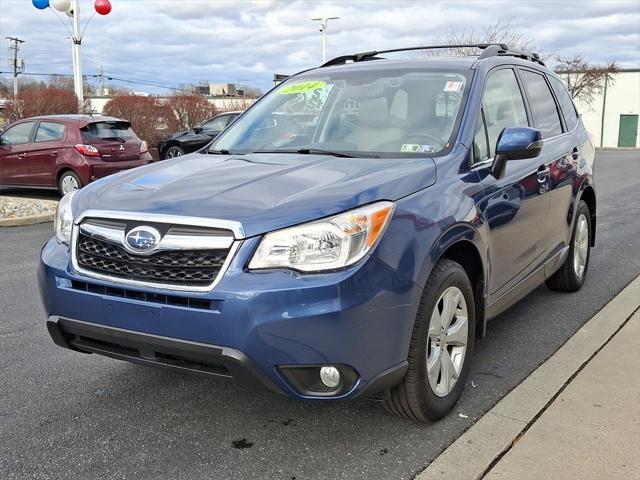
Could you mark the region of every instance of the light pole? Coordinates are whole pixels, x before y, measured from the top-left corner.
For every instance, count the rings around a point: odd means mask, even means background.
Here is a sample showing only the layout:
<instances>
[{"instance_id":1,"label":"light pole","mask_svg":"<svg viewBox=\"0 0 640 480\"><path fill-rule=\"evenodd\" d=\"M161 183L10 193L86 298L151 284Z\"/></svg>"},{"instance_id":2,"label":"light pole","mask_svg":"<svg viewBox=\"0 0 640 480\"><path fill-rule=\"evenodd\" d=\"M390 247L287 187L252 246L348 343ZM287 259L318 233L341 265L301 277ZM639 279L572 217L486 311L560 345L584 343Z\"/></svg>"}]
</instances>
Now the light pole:
<instances>
[{"instance_id":1,"label":"light pole","mask_svg":"<svg viewBox=\"0 0 640 480\"><path fill-rule=\"evenodd\" d=\"M83 81L80 49L83 36L88 24L96 13L100 15L108 15L111 10L111 5L110 0L94 0L94 7L95 11L86 23L81 32L80 25L80 9L79 0L32 0L33 6L39 10L44 10L48 8L57 16L56 11L66 13L70 20L72 31L65 25L72 41L72 54L74 86L74 91L78 101L80 110L83 106L84 100L83 85ZM63 24L64 26L64 21L58 17Z\"/></svg>"},{"instance_id":2,"label":"light pole","mask_svg":"<svg viewBox=\"0 0 640 480\"><path fill-rule=\"evenodd\" d=\"M323 17L319 18L314 18L310 20L315 21L320 21L320 27L319 31L323 34L323 63L327 62L326 61L326 36L328 24L328 20L336 20L341 17Z\"/></svg>"},{"instance_id":3,"label":"light pole","mask_svg":"<svg viewBox=\"0 0 640 480\"><path fill-rule=\"evenodd\" d=\"M72 4L71 6L73 13L72 22L73 28L72 49L74 84L75 93L78 100L79 107L81 108L84 102L83 82L80 47L82 39L80 34L79 19L80 13L78 0L72 0Z\"/></svg>"}]
</instances>

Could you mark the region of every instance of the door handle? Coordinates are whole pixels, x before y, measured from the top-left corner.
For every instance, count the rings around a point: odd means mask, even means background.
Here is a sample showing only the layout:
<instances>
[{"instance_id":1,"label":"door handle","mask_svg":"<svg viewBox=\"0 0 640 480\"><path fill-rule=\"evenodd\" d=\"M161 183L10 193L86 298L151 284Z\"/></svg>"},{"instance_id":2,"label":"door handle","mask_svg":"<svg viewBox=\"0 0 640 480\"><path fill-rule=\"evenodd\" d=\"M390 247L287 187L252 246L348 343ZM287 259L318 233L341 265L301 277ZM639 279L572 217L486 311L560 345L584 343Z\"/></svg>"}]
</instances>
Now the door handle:
<instances>
[{"instance_id":1,"label":"door handle","mask_svg":"<svg viewBox=\"0 0 640 480\"><path fill-rule=\"evenodd\" d=\"M51 154L49 155L53 156L57 156L59 152L57 151L53 151L49 153Z\"/></svg>"},{"instance_id":2,"label":"door handle","mask_svg":"<svg viewBox=\"0 0 640 480\"><path fill-rule=\"evenodd\" d=\"M544 183L547 181L549 173L549 169L547 165L542 165L538 168L537 173L537 178L539 183Z\"/></svg>"},{"instance_id":3,"label":"door handle","mask_svg":"<svg viewBox=\"0 0 640 480\"><path fill-rule=\"evenodd\" d=\"M18 158L22 158L26 157L27 153L25 152L26 153L21 153L17 155Z\"/></svg>"}]
</instances>

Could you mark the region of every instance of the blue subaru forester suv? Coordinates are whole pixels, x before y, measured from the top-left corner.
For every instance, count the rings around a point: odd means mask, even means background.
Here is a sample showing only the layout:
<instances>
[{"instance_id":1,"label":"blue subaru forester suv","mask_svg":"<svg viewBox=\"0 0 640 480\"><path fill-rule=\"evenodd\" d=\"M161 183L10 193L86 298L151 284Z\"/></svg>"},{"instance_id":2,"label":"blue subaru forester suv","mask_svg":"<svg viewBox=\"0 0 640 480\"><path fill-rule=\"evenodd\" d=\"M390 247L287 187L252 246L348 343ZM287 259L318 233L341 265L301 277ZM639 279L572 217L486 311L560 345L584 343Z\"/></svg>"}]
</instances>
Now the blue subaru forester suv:
<instances>
[{"instance_id":1,"label":"blue subaru forester suv","mask_svg":"<svg viewBox=\"0 0 640 480\"><path fill-rule=\"evenodd\" d=\"M388 59L379 55L399 50L346 55L287 79L258 101L203 151L104 178L60 200L53 237L43 249L39 280L49 333L56 344L79 352L100 354L145 365L250 381L294 398L326 402L375 394L395 414L423 421L441 418L460 397L470 366L475 338L484 336L487 322L545 281L552 290L575 291L584 283L595 236L596 200L593 178L594 148L564 85L535 55L516 52L501 44L482 44L476 56Z\"/></svg>"}]
</instances>

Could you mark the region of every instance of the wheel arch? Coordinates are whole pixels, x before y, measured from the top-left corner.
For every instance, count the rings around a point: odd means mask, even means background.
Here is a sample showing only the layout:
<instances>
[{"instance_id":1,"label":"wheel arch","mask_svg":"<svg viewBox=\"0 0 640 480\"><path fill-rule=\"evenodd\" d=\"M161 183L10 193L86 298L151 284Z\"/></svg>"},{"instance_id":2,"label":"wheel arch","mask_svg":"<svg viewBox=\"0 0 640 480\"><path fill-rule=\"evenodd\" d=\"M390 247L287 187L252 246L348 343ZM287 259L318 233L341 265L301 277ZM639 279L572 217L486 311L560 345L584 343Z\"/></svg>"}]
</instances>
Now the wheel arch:
<instances>
[{"instance_id":1,"label":"wheel arch","mask_svg":"<svg viewBox=\"0 0 640 480\"><path fill-rule=\"evenodd\" d=\"M485 306L487 278L489 273L488 271L486 257L482 252L485 252L484 244L478 231L469 224L458 224L444 231L434 245L429 256L431 264L427 277L433 267L439 260L444 258L455 261L461 265L467 274L471 282L474 294L476 321L476 335L484 337L486 333Z\"/></svg>"},{"instance_id":2,"label":"wheel arch","mask_svg":"<svg viewBox=\"0 0 640 480\"><path fill-rule=\"evenodd\" d=\"M596 228L596 212L597 204L595 192L594 188L590 185L586 185L583 189L578 201L582 200L586 203L589 210L591 223L591 236L590 240L591 246L595 246Z\"/></svg>"}]
</instances>

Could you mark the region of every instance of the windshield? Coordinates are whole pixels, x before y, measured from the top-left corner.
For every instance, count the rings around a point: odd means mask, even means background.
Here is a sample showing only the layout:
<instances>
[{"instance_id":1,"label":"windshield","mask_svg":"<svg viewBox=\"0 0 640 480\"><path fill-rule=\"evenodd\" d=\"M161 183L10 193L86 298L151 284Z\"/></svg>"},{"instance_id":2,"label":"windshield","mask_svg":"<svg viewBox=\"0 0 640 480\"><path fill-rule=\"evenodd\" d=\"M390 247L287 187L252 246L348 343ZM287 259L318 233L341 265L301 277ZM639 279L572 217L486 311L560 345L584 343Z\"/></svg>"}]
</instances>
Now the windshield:
<instances>
[{"instance_id":1,"label":"windshield","mask_svg":"<svg viewBox=\"0 0 640 480\"><path fill-rule=\"evenodd\" d=\"M433 156L448 149L454 133L467 87L470 72L430 70L395 70L360 71L354 70L335 71L324 75L318 70L294 78L280 85L261 100L219 137L211 146L211 152L247 153L252 152L290 152L311 153L315 150L354 156Z\"/></svg>"}]
</instances>

